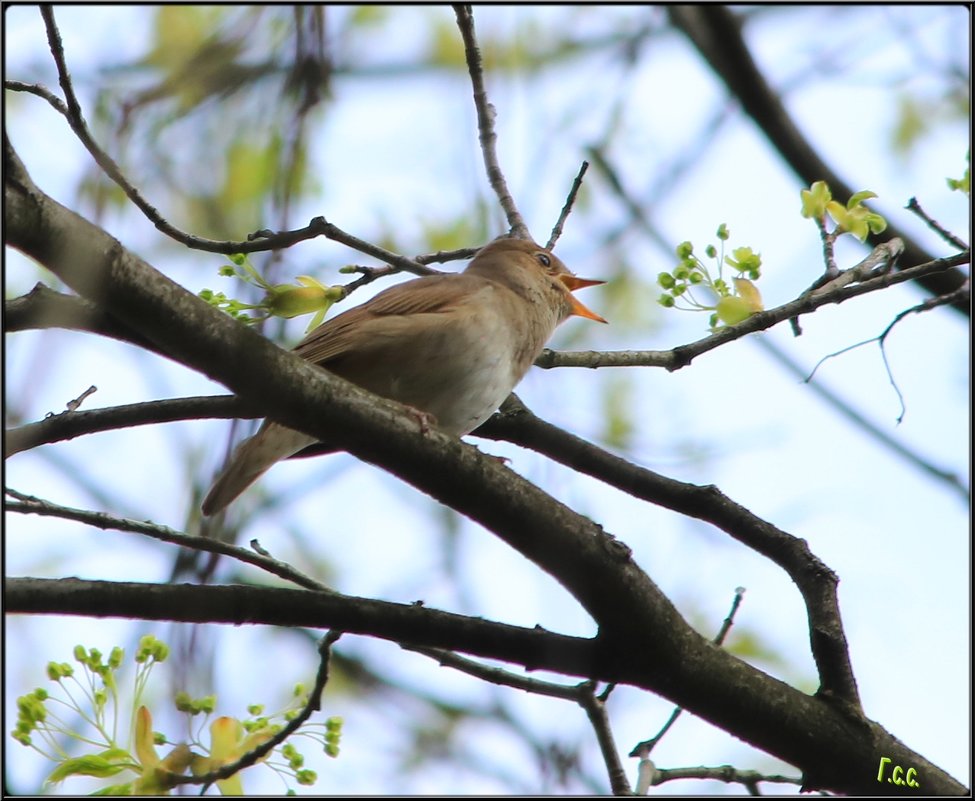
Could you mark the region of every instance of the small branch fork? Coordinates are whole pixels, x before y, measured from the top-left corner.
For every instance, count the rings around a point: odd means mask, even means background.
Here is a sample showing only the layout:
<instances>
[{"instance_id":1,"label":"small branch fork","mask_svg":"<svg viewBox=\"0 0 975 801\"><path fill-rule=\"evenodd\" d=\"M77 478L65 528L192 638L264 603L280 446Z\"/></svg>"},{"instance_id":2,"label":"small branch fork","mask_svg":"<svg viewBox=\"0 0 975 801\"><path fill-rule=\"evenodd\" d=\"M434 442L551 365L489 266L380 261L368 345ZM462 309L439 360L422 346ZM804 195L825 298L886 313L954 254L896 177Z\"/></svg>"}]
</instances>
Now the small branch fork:
<instances>
[{"instance_id":1,"label":"small branch fork","mask_svg":"<svg viewBox=\"0 0 975 801\"><path fill-rule=\"evenodd\" d=\"M597 696L595 681L586 681L571 686L530 678L504 669L486 666L476 661L443 649L401 645L406 650L424 655L436 660L443 666L452 668L483 681L539 695L571 701L583 708L593 728L606 767L612 793L617 796L647 794L650 786L681 778L719 779L728 782L739 782L751 789L760 782L801 783L801 779L761 774L755 771L740 771L730 766L715 768L704 767L667 770L656 769L649 757L650 752L674 723L683 710L678 706L667 722L656 736L635 746L629 756L640 758L636 791L630 788L615 742L606 709L606 702L615 685L611 683ZM714 640L716 645L721 645L730 629L741 603L745 590L739 586L735 592L731 608Z\"/></svg>"},{"instance_id":2,"label":"small branch fork","mask_svg":"<svg viewBox=\"0 0 975 801\"><path fill-rule=\"evenodd\" d=\"M684 710L678 705L673 711L670 717L657 734L654 737L636 744L628 756L641 758L641 778L646 770L642 766L643 761L649 761L650 754L653 749L673 725ZM718 632L713 640L715 645L721 646L730 630L745 593L745 588L737 587L735 593L732 605ZM637 794L645 794L645 788L642 793L638 787Z\"/></svg>"},{"instance_id":3,"label":"small branch fork","mask_svg":"<svg viewBox=\"0 0 975 801\"><path fill-rule=\"evenodd\" d=\"M605 693L597 697L595 693L596 681L586 681L571 686L525 677L507 670L486 666L476 661L443 649L409 646L403 645L403 649L422 654L436 660L443 666L450 667L481 680L535 694L571 701L581 705L594 729L609 777L613 795L630 795L631 793L612 733L605 707Z\"/></svg>"},{"instance_id":4,"label":"small branch fork","mask_svg":"<svg viewBox=\"0 0 975 801\"><path fill-rule=\"evenodd\" d=\"M853 344L825 356L819 360L805 379L806 384L810 382L821 365L828 360L872 342L878 342L883 362L889 381L897 396L900 406L900 412L896 419L897 425L902 422L906 413L906 405L903 395L898 386L892 372L885 347L887 338L897 324L909 315L926 312L941 306L953 304L968 297L970 293L970 286L968 282L953 292L941 296L929 298L924 301L897 314L881 333L877 335Z\"/></svg>"}]
</instances>

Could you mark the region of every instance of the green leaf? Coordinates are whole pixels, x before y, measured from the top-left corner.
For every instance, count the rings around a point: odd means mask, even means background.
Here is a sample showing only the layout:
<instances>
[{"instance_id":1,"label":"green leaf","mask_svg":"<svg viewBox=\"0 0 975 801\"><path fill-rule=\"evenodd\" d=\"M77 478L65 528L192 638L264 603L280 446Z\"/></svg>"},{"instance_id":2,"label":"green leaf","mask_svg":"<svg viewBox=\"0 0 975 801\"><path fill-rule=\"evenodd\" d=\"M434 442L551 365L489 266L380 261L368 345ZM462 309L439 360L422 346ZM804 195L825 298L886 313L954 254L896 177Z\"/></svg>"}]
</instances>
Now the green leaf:
<instances>
[{"instance_id":1,"label":"green leaf","mask_svg":"<svg viewBox=\"0 0 975 801\"><path fill-rule=\"evenodd\" d=\"M752 315L754 311L750 302L744 298L737 296L727 296L721 298L718 302L716 308L716 314L719 320L727 325L734 325L743 321Z\"/></svg>"},{"instance_id":2,"label":"green leaf","mask_svg":"<svg viewBox=\"0 0 975 801\"><path fill-rule=\"evenodd\" d=\"M733 250L731 257L725 257L725 262L735 270L741 272L752 272L758 270L761 265L761 256L753 251L751 247L740 247Z\"/></svg>"},{"instance_id":3,"label":"green leaf","mask_svg":"<svg viewBox=\"0 0 975 801\"><path fill-rule=\"evenodd\" d=\"M816 181L807 189L801 190L801 213L803 217L814 219L818 219L822 218L827 208L827 204L832 200L830 189L825 181Z\"/></svg>"},{"instance_id":4,"label":"green leaf","mask_svg":"<svg viewBox=\"0 0 975 801\"><path fill-rule=\"evenodd\" d=\"M70 776L78 775L91 776L98 778L107 778L127 769L139 769L128 752L114 747L99 754L93 754L64 760L46 779L47 783L55 784L63 781Z\"/></svg>"},{"instance_id":5,"label":"green leaf","mask_svg":"<svg viewBox=\"0 0 975 801\"><path fill-rule=\"evenodd\" d=\"M851 196L847 203L847 208L852 209L861 204L864 200L878 197L877 193L867 190L862 190Z\"/></svg>"}]
</instances>

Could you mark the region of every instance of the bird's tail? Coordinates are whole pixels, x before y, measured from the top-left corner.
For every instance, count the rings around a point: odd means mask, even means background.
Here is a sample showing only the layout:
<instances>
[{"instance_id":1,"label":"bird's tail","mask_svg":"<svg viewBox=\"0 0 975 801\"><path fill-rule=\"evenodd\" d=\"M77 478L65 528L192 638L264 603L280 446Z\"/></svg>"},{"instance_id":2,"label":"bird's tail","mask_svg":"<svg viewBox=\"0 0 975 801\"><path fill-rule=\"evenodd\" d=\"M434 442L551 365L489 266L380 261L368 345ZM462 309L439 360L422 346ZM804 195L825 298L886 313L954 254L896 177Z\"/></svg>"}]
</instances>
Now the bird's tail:
<instances>
[{"instance_id":1,"label":"bird's tail","mask_svg":"<svg viewBox=\"0 0 975 801\"><path fill-rule=\"evenodd\" d=\"M213 484L202 504L202 511L205 516L214 515L225 508L276 462L287 457L316 442L315 438L271 422L265 422L255 435L241 444L230 461Z\"/></svg>"}]
</instances>

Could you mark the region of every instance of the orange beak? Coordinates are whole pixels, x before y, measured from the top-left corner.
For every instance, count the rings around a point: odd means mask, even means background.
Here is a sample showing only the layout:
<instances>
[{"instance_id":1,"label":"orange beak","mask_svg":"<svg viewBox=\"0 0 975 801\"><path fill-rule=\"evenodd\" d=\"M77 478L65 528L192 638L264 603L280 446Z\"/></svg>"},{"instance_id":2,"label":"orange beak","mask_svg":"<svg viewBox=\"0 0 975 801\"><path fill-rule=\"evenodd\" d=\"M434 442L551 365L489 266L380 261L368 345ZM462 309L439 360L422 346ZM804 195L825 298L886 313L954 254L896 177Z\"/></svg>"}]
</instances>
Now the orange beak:
<instances>
[{"instance_id":1,"label":"orange beak","mask_svg":"<svg viewBox=\"0 0 975 801\"><path fill-rule=\"evenodd\" d=\"M605 281L581 278L569 273L562 273L557 277L570 292L583 288L600 285L605 283ZM609 322L602 317L589 309L570 293L571 314L604 323Z\"/></svg>"}]
</instances>

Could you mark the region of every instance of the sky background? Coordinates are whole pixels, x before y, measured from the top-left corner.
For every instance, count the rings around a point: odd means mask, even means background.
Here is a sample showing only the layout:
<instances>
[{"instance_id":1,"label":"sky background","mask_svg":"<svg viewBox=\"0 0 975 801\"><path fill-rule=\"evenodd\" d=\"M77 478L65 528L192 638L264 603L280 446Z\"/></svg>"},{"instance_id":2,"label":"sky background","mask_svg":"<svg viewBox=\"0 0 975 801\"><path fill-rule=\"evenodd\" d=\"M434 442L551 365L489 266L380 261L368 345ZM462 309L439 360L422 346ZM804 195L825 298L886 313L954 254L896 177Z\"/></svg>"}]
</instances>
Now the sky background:
<instances>
[{"instance_id":1,"label":"sky background","mask_svg":"<svg viewBox=\"0 0 975 801\"><path fill-rule=\"evenodd\" d=\"M970 559L968 502L945 484L930 479L838 415L769 357L762 341L778 346L809 371L821 357L881 332L894 315L924 299L915 287L900 286L805 316L800 339L784 325L709 352L675 374L656 369L531 371L517 392L537 414L589 440L605 440L607 396L625 397L635 430L622 455L676 479L716 485L729 497L797 537L840 576L841 608L866 714L961 781L970 782ZM652 281L673 266L672 246L688 238L702 251L720 222L763 256L762 293L768 308L795 298L822 270L818 231L799 215L799 184L752 123L733 110L708 134L724 91L682 38L657 38L632 71L599 52L534 76L488 73L487 88L498 113L499 157L510 188L537 239L546 239L588 145L602 137L617 102L625 109L612 155L671 250L633 232L607 247L604 233L626 222L625 212L593 170L556 251L571 269L590 278L636 275L623 298L610 287L586 292L585 303L611 320L610 327L570 319L550 345L572 349L671 348L707 334L707 316L661 312ZM932 94L939 52L967 53L969 17L964 7L801 8L761 15L747 28L747 42L803 132L848 184L877 192L876 208L939 256L949 249L902 207L912 195L951 231L968 238L968 199L946 190L945 178L961 176L970 130L965 122L940 123L909 156L896 157L889 146L899 93ZM253 490L290 499L272 514L254 514L242 534L349 594L409 602L582 636L594 634L592 621L556 583L494 537L348 454L275 466ZM322 191L293 211L296 228L317 214L368 240L392 230L406 255L429 251L423 231L487 194L468 82L463 76L422 73L362 77L367 68L407 62L427 46L431 19L452 19L449 9L400 9L375 28L343 39L340 51L361 73L336 78L333 101L315 130L312 160ZM748 589L734 632L758 643L749 662L809 692L816 687L801 596L782 570L712 528L640 502L512 445L471 440L631 546L636 560L701 632L716 632L738 585ZM207 482L224 458L229 422L198 421L104 433L19 454L6 463L7 485L56 502L186 528L193 485ZM941 309L905 319L888 340L888 357L907 406L904 422L875 344L830 359L816 376L889 434L968 485L970 356L967 320ZM336 692L325 712L346 716L342 756L319 767L318 792L495 792L540 790L539 767L522 742L490 724L474 724L461 742L474 769L443 766L403 773L401 730L418 715L407 695L364 697ZM225 390L184 368L91 335L48 330L7 337L4 379L8 403L28 420L40 419L95 383L84 409ZM89 530L53 519L6 516L6 574L167 581L175 549L127 534ZM585 768L600 777L598 750L580 708L477 683L389 643L348 636L340 644L349 654L382 661L405 688L486 709L501 703L523 726L579 751ZM222 627L206 630L217 654L214 690L230 715L267 696L270 675L282 685L312 678L315 650L291 632ZM48 659L67 660L76 641L107 650L157 628L125 621L12 617L5 631L5 705L38 683ZM79 98L90 109L101 71L144 52L151 25L150 8L58 7L57 16ZM92 163L61 118L38 98L7 93L6 124L11 140L39 188L70 206ZM639 8L475 8L477 31L484 40L607 30L642 13ZM218 257L169 247L146 219L128 210L99 220L113 236L192 291L218 287ZM687 715L653 753L658 767L704 764L796 772ZM6 77L57 87L38 10L6 9ZM623 686L608 706L620 752L655 733L672 707L667 701ZM339 265L367 261L335 243L315 240L285 254L286 277L307 273L335 283ZM4 285L9 299L52 277L8 249ZM45 766L22 749L6 766L12 789L35 790ZM244 776L250 792L281 790L269 770ZM179 146L178 131L169 133L176 171L194 168ZM866 251L848 243L837 249L841 266L852 266ZM723 785L668 784L667 792L724 792ZM691 154L691 167L667 182L667 166ZM296 342L308 320L290 322L285 338ZM348 10L329 10L335 29ZM149 196L166 213L165 195ZM633 780L637 762L623 759Z\"/></svg>"}]
</instances>

